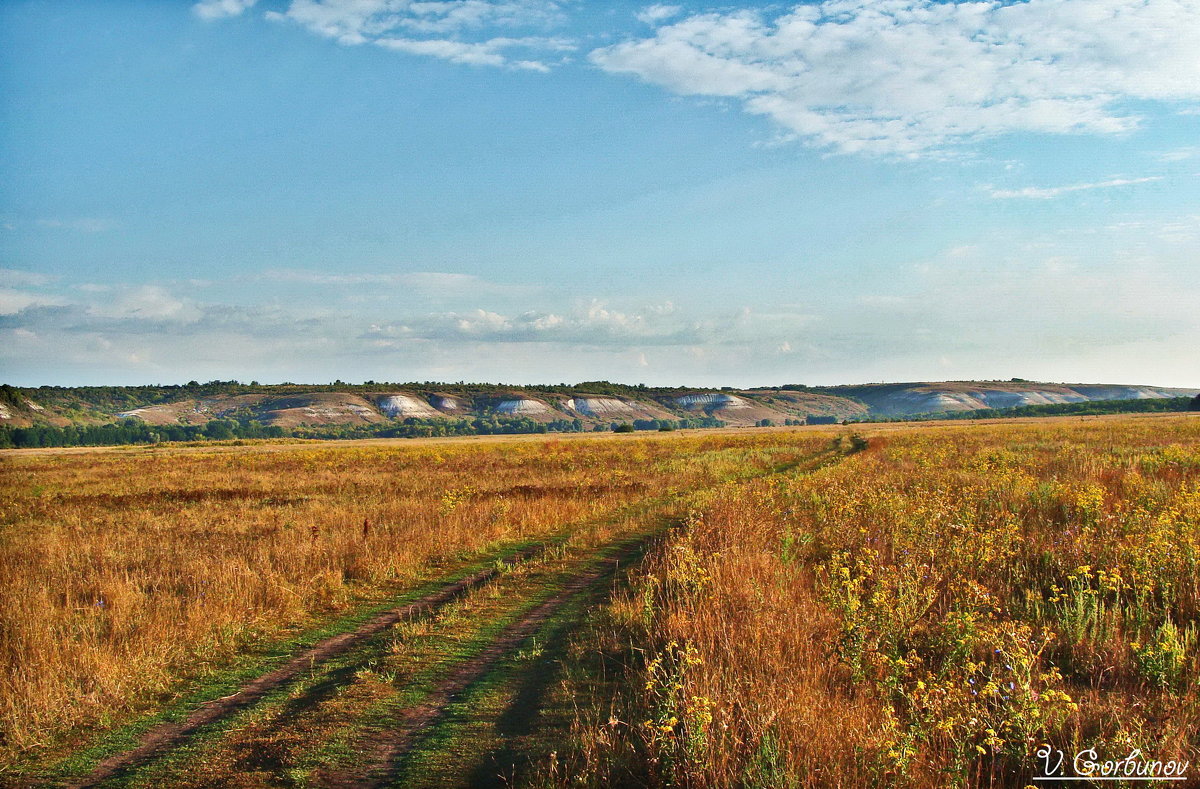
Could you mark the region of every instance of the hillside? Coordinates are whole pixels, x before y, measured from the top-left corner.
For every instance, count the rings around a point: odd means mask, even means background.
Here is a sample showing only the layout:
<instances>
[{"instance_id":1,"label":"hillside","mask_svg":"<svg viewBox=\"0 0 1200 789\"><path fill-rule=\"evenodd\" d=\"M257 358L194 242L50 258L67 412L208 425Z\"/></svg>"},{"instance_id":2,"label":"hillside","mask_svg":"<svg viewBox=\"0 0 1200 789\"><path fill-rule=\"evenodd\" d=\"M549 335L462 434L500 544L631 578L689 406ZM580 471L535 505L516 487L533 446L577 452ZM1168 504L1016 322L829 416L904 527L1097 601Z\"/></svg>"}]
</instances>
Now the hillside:
<instances>
[{"instance_id":1,"label":"hillside","mask_svg":"<svg viewBox=\"0 0 1200 789\"><path fill-rule=\"evenodd\" d=\"M0 424L23 427L34 425L98 425L131 418L149 425L203 425L214 420L229 420L289 428L340 425L376 425L413 420L523 419L544 425L567 421L589 429L621 422L698 420L739 425L803 420L810 415L852 419L867 415L867 406L848 398L819 393L767 390L723 390L654 388L598 382L537 387L431 383L387 384L263 385L216 381L205 384L154 387L6 388Z\"/></svg>"},{"instance_id":2,"label":"hillside","mask_svg":"<svg viewBox=\"0 0 1200 789\"><path fill-rule=\"evenodd\" d=\"M828 391L860 401L868 407L872 416L899 416L943 412L948 413L986 409L1000 409L1024 406L1109 400L1134 400L1188 396L1196 394L1195 390L1136 385L1088 384L1060 384L1014 380L1009 381L872 384L834 387Z\"/></svg>"},{"instance_id":3,"label":"hillside","mask_svg":"<svg viewBox=\"0 0 1200 789\"><path fill-rule=\"evenodd\" d=\"M285 433L318 437L386 435L448 435L478 433L605 430L624 422L645 430L666 427L744 426L890 418L1044 405L1194 396L1197 390L1134 385L1044 383L1016 380L868 384L813 388L797 385L743 389L671 388L621 385L605 381L541 386L514 386L439 382L306 385L292 384L264 385L231 381L193 382L181 386L0 388L0 426L15 428L40 426L94 431L105 425L139 425L156 429L160 440L179 440L229 434L244 437Z\"/></svg>"}]
</instances>

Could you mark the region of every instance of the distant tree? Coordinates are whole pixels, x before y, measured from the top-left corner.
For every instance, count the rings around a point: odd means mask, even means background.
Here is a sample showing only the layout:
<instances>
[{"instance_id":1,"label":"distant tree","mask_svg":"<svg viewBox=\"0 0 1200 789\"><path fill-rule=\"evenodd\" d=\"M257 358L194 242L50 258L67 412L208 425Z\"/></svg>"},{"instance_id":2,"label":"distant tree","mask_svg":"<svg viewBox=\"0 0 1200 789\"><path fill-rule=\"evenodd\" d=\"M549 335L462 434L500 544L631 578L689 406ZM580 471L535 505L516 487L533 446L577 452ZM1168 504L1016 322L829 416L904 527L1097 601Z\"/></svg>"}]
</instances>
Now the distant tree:
<instances>
[{"instance_id":1,"label":"distant tree","mask_svg":"<svg viewBox=\"0 0 1200 789\"><path fill-rule=\"evenodd\" d=\"M632 424L624 423L613 425L612 431L615 433L632 433L636 431Z\"/></svg>"},{"instance_id":2,"label":"distant tree","mask_svg":"<svg viewBox=\"0 0 1200 789\"><path fill-rule=\"evenodd\" d=\"M208 437L214 440L227 440L235 438L234 428L237 424L224 420L213 420L206 425L205 432Z\"/></svg>"},{"instance_id":3,"label":"distant tree","mask_svg":"<svg viewBox=\"0 0 1200 789\"><path fill-rule=\"evenodd\" d=\"M1189 405L1189 411L1200 411L1200 394L1197 394L1192 400Z\"/></svg>"}]
</instances>

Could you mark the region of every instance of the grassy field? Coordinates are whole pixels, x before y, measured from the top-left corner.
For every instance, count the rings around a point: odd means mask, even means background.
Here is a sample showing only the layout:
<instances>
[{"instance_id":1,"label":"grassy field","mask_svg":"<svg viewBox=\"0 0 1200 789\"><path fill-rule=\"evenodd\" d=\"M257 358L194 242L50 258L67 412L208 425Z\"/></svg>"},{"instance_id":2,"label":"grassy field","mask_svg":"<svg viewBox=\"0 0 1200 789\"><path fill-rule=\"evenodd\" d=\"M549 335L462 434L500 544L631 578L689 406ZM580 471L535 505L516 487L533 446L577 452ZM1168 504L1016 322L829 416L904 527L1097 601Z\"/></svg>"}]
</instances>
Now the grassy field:
<instances>
[{"instance_id":1,"label":"grassy field","mask_svg":"<svg viewBox=\"0 0 1200 789\"><path fill-rule=\"evenodd\" d=\"M188 691L185 680L217 675L253 646L302 636L304 629L369 606L508 547L536 540L570 539L684 491L781 463L797 451L795 437L778 434L609 440L324 446L272 445L59 454L10 454L4 457L0 487L4 521L0 553L0 608L6 615L0 634L0 723L3 727L3 762L10 767L32 753L53 752L84 731L111 728Z\"/></svg>"},{"instance_id":2,"label":"grassy field","mask_svg":"<svg viewBox=\"0 0 1200 789\"><path fill-rule=\"evenodd\" d=\"M882 430L842 462L809 474L748 481L704 497L682 531L655 553L632 589L599 613L576 647L576 694L594 697L577 717L569 766L546 767L547 775L569 775L571 785L621 782L707 786L1026 786L1038 764L1035 751L1045 742L1069 754L1090 748L1111 759L1139 749L1150 758L1191 760L1200 760L1200 655L1197 616L1200 599L1200 420L1175 418ZM622 678L596 693L584 657L604 654Z\"/></svg>"},{"instance_id":3,"label":"grassy field","mask_svg":"<svg viewBox=\"0 0 1200 789\"><path fill-rule=\"evenodd\" d=\"M225 446L0 455L0 672L0 785L216 786L690 785L699 786L1026 786L1038 745L1200 761L1200 420L1179 416L913 426L872 424L860 437L840 428L546 439Z\"/></svg>"}]
</instances>

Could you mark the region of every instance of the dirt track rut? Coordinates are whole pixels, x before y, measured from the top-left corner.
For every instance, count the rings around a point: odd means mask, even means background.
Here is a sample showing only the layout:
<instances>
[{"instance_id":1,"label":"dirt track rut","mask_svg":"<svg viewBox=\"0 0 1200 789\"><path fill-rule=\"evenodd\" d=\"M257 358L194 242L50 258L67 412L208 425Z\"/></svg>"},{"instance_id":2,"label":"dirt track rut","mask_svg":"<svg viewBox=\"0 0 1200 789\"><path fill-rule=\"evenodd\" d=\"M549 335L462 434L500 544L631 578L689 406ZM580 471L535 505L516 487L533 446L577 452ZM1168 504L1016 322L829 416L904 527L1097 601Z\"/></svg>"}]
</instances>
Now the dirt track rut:
<instances>
[{"instance_id":1,"label":"dirt track rut","mask_svg":"<svg viewBox=\"0 0 1200 789\"><path fill-rule=\"evenodd\" d=\"M182 720L163 723L145 733L136 747L103 759L85 778L66 784L71 789L87 789L119 777L163 753L183 743L199 730L255 703L268 693L286 684L311 667L344 653L402 621L428 615L472 590L489 582L502 572L496 567L491 567L446 585L411 603L381 613L351 631L325 639L298 654L279 667L245 684L234 694L205 703ZM508 563L527 561L546 549L546 545L540 544L525 549L504 559Z\"/></svg>"},{"instance_id":2,"label":"dirt track rut","mask_svg":"<svg viewBox=\"0 0 1200 789\"><path fill-rule=\"evenodd\" d=\"M592 567L577 573L561 585L556 593L536 605L510 624L480 652L458 665L450 675L438 683L421 702L403 711L391 728L361 745L362 762L357 768L339 771L323 771L313 776L313 784L328 789L376 789L389 785L396 779L401 760L414 746L424 731L441 719L455 699L499 664L501 660L516 650L575 596L612 574L618 566L642 549L650 537L626 542L612 555L603 558Z\"/></svg>"}]
</instances>

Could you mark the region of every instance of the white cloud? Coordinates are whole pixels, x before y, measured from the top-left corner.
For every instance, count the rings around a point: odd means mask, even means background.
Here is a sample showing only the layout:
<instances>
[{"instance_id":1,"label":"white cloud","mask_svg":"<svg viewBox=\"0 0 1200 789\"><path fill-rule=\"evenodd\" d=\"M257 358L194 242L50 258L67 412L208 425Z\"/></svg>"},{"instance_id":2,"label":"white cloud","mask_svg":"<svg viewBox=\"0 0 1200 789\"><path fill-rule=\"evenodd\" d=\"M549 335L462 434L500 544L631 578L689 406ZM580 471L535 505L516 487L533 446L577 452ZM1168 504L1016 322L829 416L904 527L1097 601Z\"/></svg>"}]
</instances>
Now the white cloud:
<instances>
[{"instance_id":1,"label":"white cloud","mask_svg":"<svg viewBox=\"0 0 1200 789\"><path fill-rule=\"evenodd\" d=\"M497 37L479 42L466 42L442 39L381 38L373 42L384 48L410 54L431 56L464 65L509 66L514 68L546 72L550 69L546 64L535 60L513 60L504 54L504 50L515 48L546 51L565 51L574 47L566 40L534 37L517 38Z\"/></svg>"},{"instance_id":2,"label":"white cloud","mask_svg":"<svg viewBox=\"0 0 1200 789\"><path fill-rule=\"evenodd\" d=\"M845 152L914 156L953 144L1012 132L1113 134L1136 129L1140 119L1124 102L1139 99L1176 103L1200 101L1200 4L1193 0L1055 0L944 2L929 0L827 0L823 3L798 5L783 13L744 10L694 15L658 28L654 36L594 50L589 59L607 72L631 74L680 94L738 98L748 112L770 117L791 136Z\"/></svg>"},{"instance_id":3,"label":"white cloud","mask_svg":"<svg viewBox=\"0 0 1200 789\"><path fill-rule=\"evenodd\" d=\"M47 285L56 278L45 274L24 270L0 268L0 287L40 286Z\"/></svg>"},{"instance_id":4,"label":"white cloud","mask_svg":"<svg viewBox=\"0 0 1200 789\"><path fill-rule=\"evenodd\" d=\"M451 340L485 340L501 342L579 342L596 344L637 338L662 340L677 337L678 329L676 325L655 321L653 317L614 311L597 301L568 314L534 310L515 315L506 315L484 309L431 315L397 327L374 326L368 336L417 336L426 339Z\"/></svg>"},{"instance_id":5,"label":"white cloud","mask_svg":"<svg viewBox=\"0 0 1200 789\"><path fill-rule=\"evenodd\" d=\"M30 292L0 287L0 315L14 315L27 308L31 307L59 305L63 303L60 299Z\"/></svg>"},{"instance_id":6,"label":"white cloud","mask_svg":"<svg viewBox=\"0 0 1200 789\"><path fill-rule=\"evenodd\" d=\"M992 188L989 193L992 198L1003 199L1023 198L1030 199L1052 199L1067 193L1132 185L1153 182L1162 180L1162 176L1154 176L1130 179L1113 179L1105 181L1056 187L1028 187L1014 190L998 189Z\"/></svg>"},{"instance_id":7,"label":"white cloud","mask_svg":"<svg viewBox=\"0 0 1200 789\"><path fill-rule=\"evenodd\" d=\"M200 18L206 20L213 20L237 16L254 6L258 0L202 0L193 5L192 10Z\"/></svg>"},{"instance_id":8,"label":"white cloud","mask_svg":"<svg viewBox=\"0 0 1200 789\"><path fill-rule=\"evenodd\" d=\"M118 293L115 298L91 305L87 310L88 315L103 318L182 322L191 322L200 318L203 313L197 306L175 297L162 287L151 285L126 288Z\"/></svg>"},{"instance_id":9,"label":"white cloud","mask_svg":"<svg viewBox=\"0 0 1200 789\"><path fill-rule=\"evenodd\" d=\"M432 314L393 324L376 324L361 338L385 345L418 339L442 342L549 343L574 346L627 348L638 345L673 346L709 345L720 346L766 338L768 342L779 340L810 321L810 316L788 313L754 316L745 309L732 313L702 316L682 314L671 302L630 311L615 309L600 301L594 300L565 311L530 310L517 314L505 314L481 308L469 311Z\"/></svg>"},{"instance_id":10,"label":"white cloud","mask_svg":"<svg viewBox=\"0 0 1200 789\"><path fill-rule=\"evenodd\" d=\"M1168 151L1160 152L1154 155L1157 160L1164 162L1174 162L1185 161L1194 158L1200 154L1200 148L1188 146Z\"/></svg>"},{"instance_id":11,"label":"white cloud","mask_svg":"<svg viewBox=\"0 0 1200 789\"><path fill-rule=\"evenodd\" d=\"M268 19L297 23L315 34L349 45L373 44L395 51L434 57L465 65L499 66L542 71L548 70L548 65L538 59L509 57L504 50L519 49L548 53L563 52L574 48L573 44L562 39L533 36L516 37L485 35L490 30L524 28L543 29L562 22L561 2L554 0L458 0L438 2L415 0L292 0L284 12L267 12Z\"/></svg>"},{"instance_id":12,"label":"white cloud","mask_svg":"<svg viewBox=\"0 0 1200 789\"><path fill-rule=\"evenodd\" d=\"M682 11L682 7L678 5L674 5L654 4L646 7L636 14L637 19L647 24L656 24L670 18L678 15Z\"/></svg>"}]
</instances>

